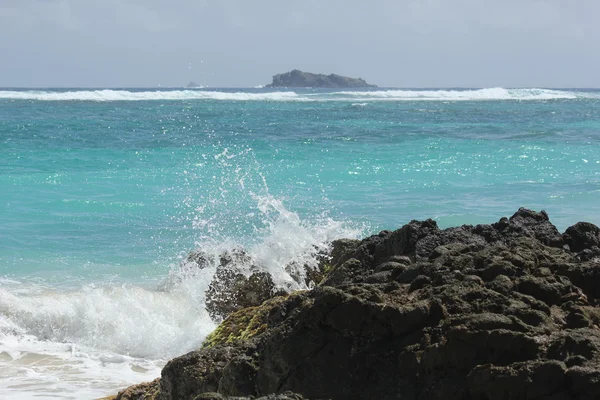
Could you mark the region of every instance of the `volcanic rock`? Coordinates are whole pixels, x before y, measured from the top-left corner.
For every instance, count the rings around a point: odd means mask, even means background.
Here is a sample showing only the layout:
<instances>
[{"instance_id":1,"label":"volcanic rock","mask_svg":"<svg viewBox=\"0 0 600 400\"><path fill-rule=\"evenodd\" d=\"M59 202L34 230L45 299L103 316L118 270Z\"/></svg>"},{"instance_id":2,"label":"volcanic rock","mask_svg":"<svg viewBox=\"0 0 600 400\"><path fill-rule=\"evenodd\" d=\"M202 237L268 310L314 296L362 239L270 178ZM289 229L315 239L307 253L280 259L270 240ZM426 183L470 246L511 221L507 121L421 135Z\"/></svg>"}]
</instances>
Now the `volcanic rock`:
<instances>
[{"instance_id":1,"label":"volcanic rock","mask_svg":"<svg viewBox=\"0 0 600 400\"><path fill-rule=\"evenodd\" d=\"M272 395L326 399L492 400L575 399L600 399L600 260L579 258L580 252L596 246L597 231L592 224L576 224L561 235L543 212L520 209L517 213L494 224L439 229L434 220L414 221L395 231L386 231L342 247L332 254L323 281L313 289L273 298L260 305L234 311L206 340L202 348L170 361L163 369L160 380L127 389L119 394L118 399L184 399L253 398Z\"/></svg>"}]
</instances>

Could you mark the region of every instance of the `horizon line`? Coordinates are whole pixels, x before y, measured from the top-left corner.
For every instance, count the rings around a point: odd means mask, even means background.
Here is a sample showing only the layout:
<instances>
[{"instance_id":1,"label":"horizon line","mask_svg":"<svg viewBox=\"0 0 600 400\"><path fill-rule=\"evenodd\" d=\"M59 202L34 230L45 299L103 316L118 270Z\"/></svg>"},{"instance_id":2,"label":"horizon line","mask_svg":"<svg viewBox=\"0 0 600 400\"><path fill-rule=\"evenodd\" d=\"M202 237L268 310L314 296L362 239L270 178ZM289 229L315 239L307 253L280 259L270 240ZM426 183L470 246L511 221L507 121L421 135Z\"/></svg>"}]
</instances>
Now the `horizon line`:
<instances>
[{"instance_id":1,"label":"horizon line","mask_svg":"<svg viewBox=\"0 0 600 400\"><path fill-rule=\"evenodd\" d=\"M214 89L282 89L350 89L354 90L367 89L382 89L387 90L391 89L402 90L433 90L437 89L448 90L454 89L467 90L475 90L499 88L508 89L538 89L561 90L582 90L587 89L600 90L600 87L588 86L501 86L495 85L482 87L476 86L388 86L367 87L329 88L307 87L293 87L265 88L266 85L248 86L201 86L197 87L175 86L77 86L0 86L0 90L10 90L14 89L21 90L30 90L39 89L43 90L52 89L75 89L98 90L140 89L149 89L153 90L162 89L180 89L191 90Z\"/></svg>"}]
</instances>

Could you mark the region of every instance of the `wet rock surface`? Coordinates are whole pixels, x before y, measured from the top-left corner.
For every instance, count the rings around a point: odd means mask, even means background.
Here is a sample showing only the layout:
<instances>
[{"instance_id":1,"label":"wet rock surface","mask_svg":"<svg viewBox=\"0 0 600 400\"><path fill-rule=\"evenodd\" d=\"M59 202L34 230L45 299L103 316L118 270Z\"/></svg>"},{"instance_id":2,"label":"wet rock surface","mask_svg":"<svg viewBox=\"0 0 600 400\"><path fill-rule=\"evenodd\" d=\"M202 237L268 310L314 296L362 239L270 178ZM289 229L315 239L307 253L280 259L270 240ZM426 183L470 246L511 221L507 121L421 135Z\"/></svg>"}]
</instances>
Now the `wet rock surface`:
<instances>
[{"instance_id":1,"label":"wet rock surface","mask_svg":"<svg viewBox=\"0 0 600 400\"><path fill-rule=\"evenodd\" d=\"M434 220L413 221L396 231L385 231L360 241L348 241L333 252L321 282L313 289L271 299L261 305L233 312L207 340L203 348L170 361L164 368L160 380L133 387L119 394L117 399L218 399L222 398L325 399L505 400L510 399L600 399L600 259L580 255L598 245L598 227L588 223L578 223L561 235L545 213L522 209L494 224L460 227L440 230Z\"/></svg>"},{"instance_id":2,"label":"wet rock surface","mask_svg":"<svg viewBox=\"0 0 600 400\"><path fill-rule=\"evenodd\" d=\"M215 272L206 294L206 309L213 320L220 321L227 316L241 309L257 306L269 299L287 293L283 289L277 288L271 276L263 267L256 265L250 255L240 247L221 253L216 260L209 254L200 250L191 252L183 262L182 267L191 270L200 270L214 267Z\"/></svg>"}]
</instances>

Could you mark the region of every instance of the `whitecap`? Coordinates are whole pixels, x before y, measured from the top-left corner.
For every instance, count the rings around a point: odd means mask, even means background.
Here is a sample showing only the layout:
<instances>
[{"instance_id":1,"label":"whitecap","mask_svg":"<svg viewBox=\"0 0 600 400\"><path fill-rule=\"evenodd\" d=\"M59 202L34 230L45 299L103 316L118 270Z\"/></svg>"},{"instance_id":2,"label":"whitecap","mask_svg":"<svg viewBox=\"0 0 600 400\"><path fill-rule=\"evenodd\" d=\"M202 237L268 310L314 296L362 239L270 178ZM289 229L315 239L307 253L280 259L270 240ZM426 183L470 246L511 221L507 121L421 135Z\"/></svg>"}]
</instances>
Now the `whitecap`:
<instances>
[{"instance_id":1,"label":"whitecap","mask_svg":"<svg viewBox=\"0 0 600 400\"><path fill-rule=\"evenodd\" d=\"M181 100L217 100L240 101L299 101L303 98L294 92L274 92L258 93L191 90L153 91L142 91L112 90L106 89L104 90L49 91L0 91L0 99L26 100L49 101L94 101L98 102L119 101L153 101L162 100L166 101Z\"/></svg>"},{"instance_id":2,"label":"whitecap","mask_svg":"<svg viewBox=\"0 0 600 400\"><path fill-rule=\"evenodd\" d=\"M105 89L101 90L41 91L28 90L18 91L0 91L0 99L50 101L94 101L98 102L119 101L160 101L193 100L250 101L296 102L303 101L351 101L353 106L364 106L366 102L381 101L470 101L493 100L552 100L557 99L600 98L596 93L536 88L507 89L498 87L468 90L422 90L390 89L370 91L336 91L313 93L286 91L267 91L263 92L249 91L189 90L142 90L138 91Z\"/></svg>"}]
</instances>

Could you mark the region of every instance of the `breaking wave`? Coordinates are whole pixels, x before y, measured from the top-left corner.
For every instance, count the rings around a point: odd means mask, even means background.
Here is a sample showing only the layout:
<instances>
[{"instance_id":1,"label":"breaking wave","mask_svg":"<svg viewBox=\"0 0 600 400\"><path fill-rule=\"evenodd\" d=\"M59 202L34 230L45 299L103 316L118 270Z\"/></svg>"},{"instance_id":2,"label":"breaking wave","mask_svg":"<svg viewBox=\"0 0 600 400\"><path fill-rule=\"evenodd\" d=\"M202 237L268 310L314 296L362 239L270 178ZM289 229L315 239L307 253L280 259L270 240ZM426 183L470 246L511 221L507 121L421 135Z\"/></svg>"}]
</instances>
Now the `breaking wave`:
<instances>
[{"instance_id":1,"label":"breaking wave","mask_svg":"<svg viewBox=\"0 0 600 400\"><path fill-rule=\"evenodd\" d=\"M406 100L412 101L425 100L455 101L466 100L474 101L481 100L539 100L562 99L574 99L582 97L594 97L592 93L533 88L527 89L484 88L486 89L468 90L391 90L369 91L347 91L334 93L335 96L348 97L355 100L360 99L361 101L376 100L393 100L397 101Z\"/></svg>"},{"instance_id":2,"label":"breaking wave","mask_svg":"<svg viewBox=\"0 0 600 400\"><path fill-rule=\"evenodd\" d=\"M352 101L353 103L371 101L472 101L495 100L543 100L589 98L600 98L600 94L589 92L532 88L524 89L487 88L470 90L405 90L395 89L371 91L325 91L321 92L293 91L267 91L260 89L254 89L246 91L204 90L162 90L158 91L148 90L143 91L113 90L35 91L31 90L15 91L0 91L0 99L46 101L92 101L99 102L122 101L161 101L194 100L249 101L271 101L275 102L296 101Z\"/></svg>"},{"instance_id":3,"label":"breaking wave","mask_svg":"<svg viewBox=\"0 0 600 400\"><path fill-rule=\"evenodd\" d=\"M47 285L14 279L0 279L0 370L7 379L0 379L0 392L16 399L31 398L32 394L43 397L59 392L63 398L77 399L101 397L134 383L151 380L158 376L166 360L199 347L204 339L215 327L205 308L205 293L216 271L214 267L192 268L184 261L171 268L170 272L158 285L116 284L112 282L86 284L79 288L64 290ZM319 252L326 249L332 240L343 237L359 237L363 230L322 215L306 220L284 206L282 201L270 195L254 196L255 210L265 226L257 230L254 244L244 246L219 234L219 223L213 230L208 227L209 235L199 240L196 246L210 257L218 258L220 254L241 249L262 270L269 272L278 286L290 290L307 288L296 277L302 276L303 265L316 265ZM232 266L242 273L247 273L245 264ZM216 215L226 217L226 213Z\"/></svg>"},{"instance_id":4,"label":"breaking wave","mask_svg":"<svg viewBox=\"0 0 600 400\"><path fill-rule=\"evenodd\" d=\"M28 100L47 101L94 101L98 102L117 101L150 101L163 100L167 101L180 100L215 100L238 101L279 101L302 100L295 92L264 92L266 93L188 90L156 91L107 90L55 91L0 91L0 99Z\"/></svg>"}]
</instances>

